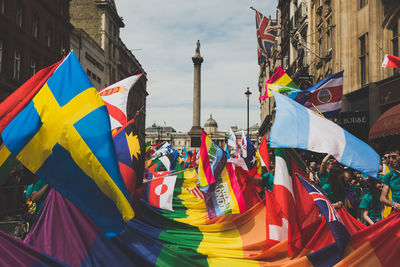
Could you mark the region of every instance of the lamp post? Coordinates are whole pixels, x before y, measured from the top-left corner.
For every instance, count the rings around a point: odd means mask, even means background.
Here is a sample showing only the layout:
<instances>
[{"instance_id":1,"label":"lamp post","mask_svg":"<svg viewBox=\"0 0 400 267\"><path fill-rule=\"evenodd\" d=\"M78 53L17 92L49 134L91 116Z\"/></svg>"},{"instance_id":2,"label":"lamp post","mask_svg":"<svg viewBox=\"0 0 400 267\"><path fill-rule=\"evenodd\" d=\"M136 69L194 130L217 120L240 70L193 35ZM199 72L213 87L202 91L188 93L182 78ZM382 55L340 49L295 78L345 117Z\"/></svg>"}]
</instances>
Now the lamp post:
<instances>
[{"instance_id":1,"label":"lamp post","mask_svg":"<svg viewBox=\"0 0 400 267\"><path fill-rule=\"evenodd\" d=\"M249 138L250 140L249 131L249 98L252 93L250 92L249 87L247 87L247 91L243 94L245 94L247 98L247 135Z\"/></svg>"}]
</instances>

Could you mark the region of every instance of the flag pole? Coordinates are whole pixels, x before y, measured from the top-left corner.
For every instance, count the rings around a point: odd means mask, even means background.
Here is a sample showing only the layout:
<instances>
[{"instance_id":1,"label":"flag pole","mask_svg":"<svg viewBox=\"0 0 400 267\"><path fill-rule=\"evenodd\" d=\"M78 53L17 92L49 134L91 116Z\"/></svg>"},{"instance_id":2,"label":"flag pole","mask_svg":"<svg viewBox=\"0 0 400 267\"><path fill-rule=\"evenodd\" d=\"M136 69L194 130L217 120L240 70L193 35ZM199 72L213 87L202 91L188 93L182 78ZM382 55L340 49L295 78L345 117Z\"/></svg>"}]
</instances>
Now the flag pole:
<instances>
[{"instance_id":1,"label":"flag pole","mask_svg":"<svg viewBox=\"0 0 400 267\"><path fill-rule=\"evenodd\" d=\"M169 174L164 176L160 176L154 177L154 178L150 180L146 179L147 180L142 182L144 183L147 183L155 180L168 177L173 176L180 173L184 172L188 170L195 169L193 168L187 168L187 169L172 173Z\"/></svg>"},{"instance_id":2,"label":"flag pole","mask_svg":"<svg viewBox=\"0 0 400 267\"><path fill-rule=\"evenodd\" d=\"M252 10L257 11L253 6L250 6L250 10L251 8Z\"/></svg>"},{"instance_id":3,"label":"flag pole","mask_svg":"<svg viewBox=\"0 0 400 267\"><path fill-rule=\"evenodd\" d=\"M313 103L311 103L312 105L318 112L324 119L325 117Z\"/></svg>"}]
</instances>

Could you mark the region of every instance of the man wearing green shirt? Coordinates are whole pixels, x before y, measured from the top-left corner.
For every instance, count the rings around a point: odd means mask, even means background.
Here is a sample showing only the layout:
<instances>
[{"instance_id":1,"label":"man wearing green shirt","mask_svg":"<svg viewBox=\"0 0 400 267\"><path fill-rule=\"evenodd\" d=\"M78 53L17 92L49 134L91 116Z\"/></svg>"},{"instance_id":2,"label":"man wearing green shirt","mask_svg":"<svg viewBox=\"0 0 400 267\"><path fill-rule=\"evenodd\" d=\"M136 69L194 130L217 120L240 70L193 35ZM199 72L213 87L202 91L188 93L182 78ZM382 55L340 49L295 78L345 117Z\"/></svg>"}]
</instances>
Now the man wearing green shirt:
<instances>
[{"instance_id":1,"label":"man wearing green shirt","mask_svg":"<svg viewBox=\"0 0 400 267\"><path fill-rule=\"evenodd\" d=\"M399 149L392 149L389 153L389 163L390 171L383 177L382 181L384 184L381 195L380 200L384 205L392 207L394 211L400 211L400 171L399 173L400 162ZM392 200L387 199L387 195L390 187L392 194Z\"/></svg>"}]
</instances>

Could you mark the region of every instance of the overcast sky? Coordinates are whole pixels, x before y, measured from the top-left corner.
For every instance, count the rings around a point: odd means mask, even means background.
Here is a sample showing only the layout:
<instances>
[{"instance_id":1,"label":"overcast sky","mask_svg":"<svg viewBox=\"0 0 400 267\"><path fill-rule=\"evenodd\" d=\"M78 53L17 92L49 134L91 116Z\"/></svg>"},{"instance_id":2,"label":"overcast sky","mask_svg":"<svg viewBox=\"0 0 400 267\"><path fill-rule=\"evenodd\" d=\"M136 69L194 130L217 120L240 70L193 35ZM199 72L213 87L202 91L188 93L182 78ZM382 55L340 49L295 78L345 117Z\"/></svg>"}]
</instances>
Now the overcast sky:
<instances>
[{"instance_id":1,"label":"overcast sky","mask_svg":"<svg viewBox=\"0 0 400 267\"><path fill-rule=\"evenodd\" d=\"M194 54L197 40L201 41L201 54L205 60L202 65L201 90L201 121L202 127L211 114L218 124L220 130L227 130L231 125L236 125L240 128L246 128L246 98L244 93L248 85L252 94L250 98L250 125L261 123L258 86L259 67L257 63L255 17L254 12L248 7L253 6L266 16L276 17L277 0L171 0L167 1L155 0L138 1L134 0L115 0L119 14L124 20L125 28L121 29L120 36L126 45L138 59L147 73L148 80L147 89L149 94L147 101L146 123L148 127L154 122L160 125L166 124L173 127L178 131L188 132L192 125L193 81L193 63L191 58Z\"/></svg>"}]
</instances>

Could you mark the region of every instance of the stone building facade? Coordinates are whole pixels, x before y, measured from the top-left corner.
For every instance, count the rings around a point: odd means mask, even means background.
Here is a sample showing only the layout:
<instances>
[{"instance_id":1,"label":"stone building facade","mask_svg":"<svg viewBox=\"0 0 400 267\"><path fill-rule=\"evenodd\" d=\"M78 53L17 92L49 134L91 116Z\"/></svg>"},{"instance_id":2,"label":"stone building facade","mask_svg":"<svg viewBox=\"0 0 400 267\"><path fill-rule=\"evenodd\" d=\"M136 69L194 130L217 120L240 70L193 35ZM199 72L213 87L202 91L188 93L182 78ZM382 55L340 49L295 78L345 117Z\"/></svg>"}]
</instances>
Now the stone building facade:
<instances>
[{"instance_id":1,"label":"stone building facade","mask_svg":"<svg viewBox=\"0 0 400 267\"><path fill-rule=\"evenodd\" d=\"M124 27L123 19L118 15L117 8L114 0L71 0L70 5L71 23L76 28L70 42L75 47L81 45L81 53L80 52L81 63L94 84L97 85L99 90L127 77L140 73L143 74L130 91L128 99L127 109L128 119L132 119L137 114L134 123L127 127L127 133L133 132L138 135L141 148L141 151L145 151L145 124L146 98L148 94L146 89L147 81L147 75L140 63L120 38L120 28ZM143 152L140 159L136 167L138 179L141 180L142 176L141 169L144 161L144 154ZM83 41L80 45L78 41Z\"/></svg>"},{"instance_id":2,"label":"stone building facade","mask_svg":"<svg viewBox=\"0 0 400 267\"><path fill-rule=\"evenodd\" d=\"M177 150L181 152L185 146L188 151L199 151L199 147L191 147L191 136L189 133L177 132L173 127L167 126L159 126L154 123L151 127L146 128L146 142L150 142L154 144L165 141L169 142L172 148ZM218 131L218 125L215 119L213 119L210 113L210 118L205 122L203 130L220 146L224 148L229 136L229 131ZM250 139L254 145L258 146L260 141L258 137L259 125L255 124L249 128ZM239 143L241 139L242 135L242 131L246 132L246 129L239 129L234 126L231 127L235 134Z\"/></svg>"},{"instance_id":3,"label":"stone building facade","mask_svg":"<svg viewBox=\"0 0 400 267\"><path fill-rule=\"evenodd\" d=\"M97 90L107 87L106 70L106 59L103 50L99 44L94 41L83 29L76 28L71 32L70 44L71 48L76 54L81 64L85 70L88 76Z\"/></svg>"},{"instance_id":4,"label":"stone building facade","mask_svg":"<svg viewBox=\"0 0 400 267\"><path fill-rule=\"evenodd\" d=\"M70 0L0 0L0 101L2 101L7 97L39 70L57 62L62 59L63 51L69 51L69 45L70 33L73 27L70 23L69 8Z\"/></svg>"},{"instance_id":5,"label":"stone building facade","mask_svg":"<svg viewBox=\"0 0 400 267\"><path fill-rule=\"evenodd\" d=\"M399 55L399 30L400 8L398 1L388 0L281 0L277 2L281 29L278 39L276 65L282 66L285 70L301 88L305 88L320 81L332 74L344 70L344 78L342 108L342 113L348 116L359 117L366 121L366 128L362 132L368 132L370 127L379 117L382 113L400 102L400 92L395 89L400 87L400 77L398 71L390 68L381 68L382 62L385 54ZM309 49L306 49L303 65L306 71L302 71L298 66L298 50L294 49L298 39L297 33ZM260 134L266 134L270 125L266 121L272 119L268 112L264 112ZM306 14L306 18L296 15L304 2L307 10L300 14ZM274 72L275 65L270 72L266 72L264 80L271 76ZM307 33L304 34L304 27L307 27Z\"/></svg>"}]
</instances>

